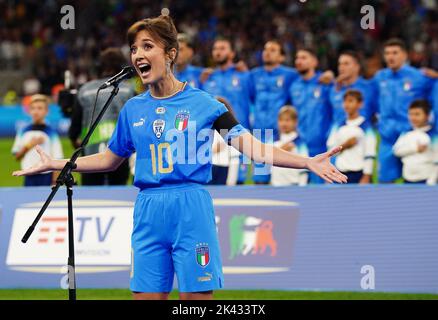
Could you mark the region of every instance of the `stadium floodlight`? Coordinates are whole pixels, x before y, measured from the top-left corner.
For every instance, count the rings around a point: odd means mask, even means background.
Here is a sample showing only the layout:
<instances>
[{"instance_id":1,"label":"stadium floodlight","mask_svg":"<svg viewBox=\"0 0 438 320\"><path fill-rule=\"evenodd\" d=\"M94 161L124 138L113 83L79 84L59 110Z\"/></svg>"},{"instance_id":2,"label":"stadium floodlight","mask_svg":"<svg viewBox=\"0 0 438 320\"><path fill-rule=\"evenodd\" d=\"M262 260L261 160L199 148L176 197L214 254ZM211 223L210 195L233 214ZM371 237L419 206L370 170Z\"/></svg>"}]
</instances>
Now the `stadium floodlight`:
<instances>
[{"instance_id":1,"label":"stadium floodlight","mask_svg":"<svg viewBox=\"0 0 438 320\"><path fill-rule=\"evenodd\" d=\"M97 91L93 111L93 115L97 101L97 97L101 89L113 86L113 89L104 106L91 126L87 134L84 138L79 148L75 150L73 154L60 173L56 181L56 185L52 187L52 190L33 222L26 232L21 241L25 244L33 232L38 222L51 202L58 190L64 184L66 187L68 206L68 246L69 250L68 265L68 276L69 300L76 300L75 262L74 241L73 214L73 190L74 180L72 172L77 166L75 162L80 155L87 144L92 134L96 128L113 99L117 94L119 90L118 86L122 80L130 78L136 73L132 67L125 67L122 71L103 84Z\"/></svg>"}]
</instances>

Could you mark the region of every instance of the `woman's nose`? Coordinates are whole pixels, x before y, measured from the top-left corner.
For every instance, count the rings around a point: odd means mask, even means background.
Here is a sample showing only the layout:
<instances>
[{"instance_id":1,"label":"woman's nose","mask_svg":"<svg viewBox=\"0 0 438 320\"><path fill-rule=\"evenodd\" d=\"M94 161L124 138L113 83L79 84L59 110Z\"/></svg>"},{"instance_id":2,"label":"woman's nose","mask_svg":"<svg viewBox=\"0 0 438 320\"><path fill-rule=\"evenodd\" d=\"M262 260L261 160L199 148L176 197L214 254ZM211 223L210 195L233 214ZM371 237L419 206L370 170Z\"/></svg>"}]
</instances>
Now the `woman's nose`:
<instances>
[{"instance_id":1,"label":"woman's nose","mask_svg":"<svg viewBox=\"0 0 438 320\"><path fill-rule=\"evenodd\" d=\"M137 48L137 50L132 55L132 59L135 63L136 62L141 59L144 55L143 53L144 53L142 49L141 48Z\"/></svg>"}]
</instances>

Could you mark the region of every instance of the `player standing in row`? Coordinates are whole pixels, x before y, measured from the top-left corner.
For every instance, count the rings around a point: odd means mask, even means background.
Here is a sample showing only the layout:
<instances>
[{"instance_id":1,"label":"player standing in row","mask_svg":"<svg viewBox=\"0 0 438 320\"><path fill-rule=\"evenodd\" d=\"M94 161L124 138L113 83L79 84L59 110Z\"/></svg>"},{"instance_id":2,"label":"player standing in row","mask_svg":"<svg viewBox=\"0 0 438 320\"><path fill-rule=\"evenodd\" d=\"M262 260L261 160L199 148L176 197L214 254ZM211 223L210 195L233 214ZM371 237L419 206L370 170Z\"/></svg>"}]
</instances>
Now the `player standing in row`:
<instances>
[{"instance_id":1,"label":"player standing in row","mask_svg":"<svg viewBox=\"0 0 438 320\"><path fill-rule=\"evenodd\" d=\"M297 51L295 61L295 66L300 75L298 79L294 81L290 89L290 93L292 104L297 110L298 114L298 131L304 139L311 157L326 151L326 144L332 120L332 108L329 101L329 95L330 85L320 83L319 78L321 73L316 70L318 63L318 59L315 52L309 48L305 48ZM324 182L321 178L311 173L309 174L309 183L318 184Z\"/></svg>"},{"instance_id":2,"label":"player standing in row","mask_svg":"<svg viewBox=\"0 0 438 320\"><path fill-rule=\"evenodd\" d=\"M251 100L253 101L253 130L253 134L262 141L266 143L271 143L278 139L277 118L279 110L283 106L290 100L288 90L292 83L298 77L298 73L295 69L282 65L286 57L285 49L280 42L276 40L269 40L264 46L262 54L263 66L257 67L251 70L250 77ZM270 167L262 164L255 163L254 168L253 181L257 184L267 184L270 180Z\"/></svg>"},{"instance_id":3,"label":"player standing in row","mask_svg":"<svg viewBox=\"0 0 438 320\"><path fill-rule=\"evenodd\" d=\"M330 157L340 152L341 146L312 158L295 155L257 140L237 121L224 105L208 94L177 80L172 71L178 52L177 31L169 15L137 21L128 29L128 40L131 50L131 61L144 84L149 90L129 100L120 113L116 128L106 151L94 155L78 158L76 172L102 172L114 170L136 150L135 185L141 190L135 203L132 239L132 257L131 288L135 299L167 299L172 287L175 272L178 280L180 299L212 299L212 291L223 287L222 265L212 199L202 185L211 180L211 147L214 129L220 132L224 140L255 161L268 163L277 166L309 170L330 182L346 183L346 178L330 162ZM62 169L67 160L54 160L38 148L42 160L30 169L13 172L14 176L27 175Z\"/></svg>"},{"instance_id":4,"label":"player standing in row","mask_svg":"<svg viewBox=\"0 0 438 320\"><path fill-rule=\"evenodd\" d=\"M271 143L279 138L279 134L276 121L280 109L291 100L289 90L294 81L299 78L299 74L296 69L282 65L286 57L286 52L283 45L277 40L273 39L266 42L262 54L263 66L253 68L250 73L251 87L251 98L253 102L253 115L254 113L253 133L265 143ZM269 174L270 170L269 166L254 163L255 171L253 177L254 182L258 184L265 184L269 183L270 178ZM330 71L319 74L318 81L325 84L330 84L334 78L334 74Z\"/></svg>"},{"instance_id":5,"label":"player standing in row","mask_svg":"<svg viewBox=\"0 0 438 320\"><path fill-rule=\"evenodd\" d=\"M410 130L401 134L397 140L393 148L394 155L400 158L403 164L402 171L402 175L405 183L414 184L422 184L426 183L430 185L436 184L438 176L438 138L437 133L433 126L429 123L429 117L431 109L430 104L425 100L416 100L409 106L408 115L411 127Z\"/></svg>"},{"instance_id":6,"label":"player standing in row","mask_svg":"<svg viewBox=\"0 0 438 320\"><path fill-rule=\"evenodd\" d=\"M338 76L335 85L332 86L330 90L330 100L333 110L333 124L340 124L346 120L346 115L343 105L345 92L351 89L358 90L361 94L363 98L363 105L359 112L368 122L372 122L372 118L376 111L375 97L373 93L373 86L369 81L360 76L361 65L360 64L360 59L356 52L352 51L346 51L341 53L338 59Z\"/></svg>"},{"instance_id":7,"label":"player standing in row","mask_svg":"<svg viewBox=\"0 0 438 320\"><path fill-rule=\"evenodd\" d=\"M188 35L181 33L178 35L178 39L179 51L176 63L175 75L178 80L184 82L188 82L191 86L199 89L201 85L200 81L200 77L203 69L202 67L193 66L191 63L194 55L194 49L193 44L191 40Z\"/></svg>"},{"instance_id":8,"label":"player standing in row","mask_svg":"<svg viewBox=\"0 0 438 320\"><path fill-rule=\"evenodd\" d=\"M434 80L426 76L422 71L411 66L407 62L407 49L405 44L402 40L396 39L389 39L384 46L384 59L388 67L377 72L373 79L374 89L378 98L378 111L379 115L378 128L381 139L378 157L378 168L379 182L390 183L401 177L402 163L393 153L393 149L394 144L401 133L409 130L410 126L408 118L408 109L410 104L416 99L428 99Z\"/></svg>"},{"instance_id":9,"label":"player standing in row","mask_svg":"<svg viewBox=\"0 0 438 320\"><path fill-rule=\"evenodd\" d=\"M234 62L236 54L231 40L225 38L219 37L214 42L212 50L212 59L216 65L216 69L208 68L204 69L201 78L201 88L205 91L216 97L222 97L226 99L232 107L236 118L242 126L249 130L250 126L249 118L250 112L250 93L249 72L241 70ZM237 183L241 184L245 181L248 168L249 160L241 155Z\"/></svg>"},{"instance_id":10,"label":"player standing in row","mask_svg":"<svg viewBox=\"0 0 438 320\"><path fill-rule=\"evenodd\" d=\"M335 157L335 164L344 175L348 176L348 183L357 183L366 184L371 183L373 168L376 152L377 140L372 125L360 112L364 105L363 96L359 90L350 89L345 92L343 99L344 116L345 120L341 122L333 124L327 142L327 148L337 145L342 145L343 148L341 153Z\"/></svg>"},{"instance_id":11,"label":"player standing in row","mask_svg":"<svg viewBox=\"0 0 438 320\"><path fill-rule=\"evenodd\" d=\"M214 42L212 50L212 56L213 60L216 65L216 69L204 69L201 79L202 85L202 89L214 96L219 97L225 97L232 107L237 120L247 129L250 129L249 119L250 107L250 95L249 72L240 70L236 66L234 62L236 54L231 40L219 37Z\"/></svg>"}]
</instances>

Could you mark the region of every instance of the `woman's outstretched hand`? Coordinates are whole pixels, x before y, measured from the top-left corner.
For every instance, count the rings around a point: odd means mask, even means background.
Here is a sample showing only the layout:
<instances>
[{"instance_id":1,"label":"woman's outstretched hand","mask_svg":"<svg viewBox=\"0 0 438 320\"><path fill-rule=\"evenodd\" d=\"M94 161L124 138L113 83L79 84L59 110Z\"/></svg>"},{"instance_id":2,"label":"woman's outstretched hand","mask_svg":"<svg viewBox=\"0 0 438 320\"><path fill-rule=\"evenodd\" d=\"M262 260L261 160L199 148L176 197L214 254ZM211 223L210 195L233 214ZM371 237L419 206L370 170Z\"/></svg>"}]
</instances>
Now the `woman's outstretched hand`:
<instances>
[{"instance_id":1,"label":"woman's outstretched hand","mask_svg":"<svg viewBox=\"0 0 438 320\"><path fill-rule=\"evenodd\" d=\"M35 148L38 153L40 157L40 161L34 166L30 168L23 170L15 171L11 174L14 176L23 176L39 174L43 172L45 172L53 170L53 159L48 156L42 149L38 144Z\"/></svg>"},{"instance_id":2,"label":"woman's outstretched hand","mask_svg":"<svg viewBox=\"0 0 438 320\"><path fill-rule=\"evenodd\" d=\"M338 146L324 153L316 155L316 156L309 159L307 167L313 172L329 183L337 182L338 183L347 183L347 177L343 174L337 170L335 166L331 164L330 159L331 157L336 155L342 150L342 146Z\"/></svg>"}]
</instances>

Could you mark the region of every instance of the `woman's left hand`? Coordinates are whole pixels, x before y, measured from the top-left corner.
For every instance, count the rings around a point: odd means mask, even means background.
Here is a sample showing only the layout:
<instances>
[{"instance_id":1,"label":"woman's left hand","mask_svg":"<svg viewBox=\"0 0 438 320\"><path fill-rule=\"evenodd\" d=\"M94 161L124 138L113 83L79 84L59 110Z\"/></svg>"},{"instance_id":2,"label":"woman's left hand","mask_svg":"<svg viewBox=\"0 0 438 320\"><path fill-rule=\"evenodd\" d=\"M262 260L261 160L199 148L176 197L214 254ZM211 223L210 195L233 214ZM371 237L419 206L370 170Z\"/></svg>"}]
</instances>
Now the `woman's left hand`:
<instances>
[{"instance_id":1,"label":"woman's left hand","mask_svg":"<svg viewBox=\"0 0 438 320\"><path fill-rule=\"evenodd\" d=\"M343 174L337 170L335 166L331 164L330 159L331 157L336 155L342 150L342 146L338 146L329 151L325 152L326 153L319 154L314 157L310 158L307 165L308 169L310 170L329 183L337 182L338 183L347 183L347 177Z\"/></svg>"}]
</instances>

